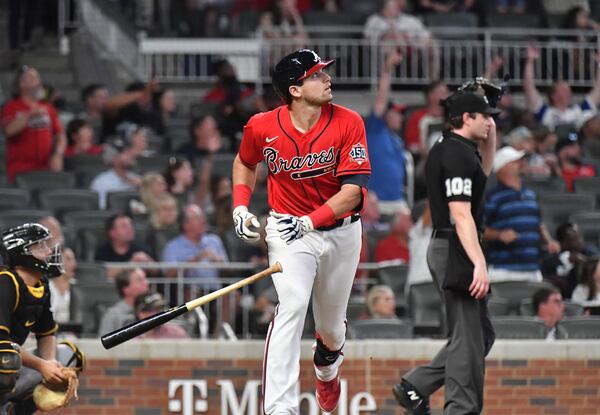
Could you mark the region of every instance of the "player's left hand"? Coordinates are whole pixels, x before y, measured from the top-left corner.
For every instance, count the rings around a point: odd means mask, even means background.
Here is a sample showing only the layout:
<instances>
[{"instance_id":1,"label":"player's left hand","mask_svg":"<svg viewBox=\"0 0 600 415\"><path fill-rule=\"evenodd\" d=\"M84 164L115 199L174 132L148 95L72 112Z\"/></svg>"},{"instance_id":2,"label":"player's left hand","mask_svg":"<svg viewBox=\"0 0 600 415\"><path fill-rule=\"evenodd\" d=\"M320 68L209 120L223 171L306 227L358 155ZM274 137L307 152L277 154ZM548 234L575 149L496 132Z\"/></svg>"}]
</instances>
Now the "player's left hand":
<instances>
[{"instance_id":1,"label":"player's left hand","mask_svg":"<svg viewBox=\"0 0 600 415\"><path fill-rule=\"evenodd\" d=\"M277 230L280 234L280 238L284 240L288 245L296 240L302 238L305 234L315 230L311 219L307 216L298 217L293 215L271 212L270 215L276 219Z\"/></svg>"}]
</instances>

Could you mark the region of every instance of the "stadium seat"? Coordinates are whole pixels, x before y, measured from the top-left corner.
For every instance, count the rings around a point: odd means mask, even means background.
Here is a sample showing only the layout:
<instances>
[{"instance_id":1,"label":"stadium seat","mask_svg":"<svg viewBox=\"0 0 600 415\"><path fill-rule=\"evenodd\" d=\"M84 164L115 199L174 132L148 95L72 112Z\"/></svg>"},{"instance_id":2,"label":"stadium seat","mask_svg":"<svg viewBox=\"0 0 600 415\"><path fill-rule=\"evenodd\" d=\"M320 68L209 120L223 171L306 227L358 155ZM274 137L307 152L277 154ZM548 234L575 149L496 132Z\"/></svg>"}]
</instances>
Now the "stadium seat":
<instances>
[{"instance_id":1,"label":"stadium seat","mask_svg":"<svg viewBox=\"0 0 600 415\"><path fill-rule=\"evenodd\" d=\"M564 311L565 317L575 317L582 316L584 312L584 308L579 304L568 301L564 301ZM522 316L534 316L533 303L531 298L526 298L521 301L519 308L520 314Z\"/></svg>"},{"instance_id":2,"label":"stadium seat","mask_svg":"<svg viewBox=\"0 0 600 415\"><path fill-rule=\"evenodd\" d=\"M467 28L478 28L478 18L474 13L462 12L457 12L455 13L429 13L425 15L425 23L427 27L436 28L436 27ZM452 32L448 31L441 33L436 33L436 37L442 39L451 39L468 40L477 39L477 33L467 34L460 31L453 30Z\"/></svg>"},{"instance_id":3,"label":"stadium seat","mask_svg":"<svg viewBox=\"0 0 600 415\"><path fill-rule=\"evenodd\" d=\"M531 299L535 292L542 288L554 288L554 286L545 282L511 281L503 281L501 282L492 282L491 287L493 298L497 297L508 301L510 315L517 314L519 313L519 309L521 302L525 299Z\"/></svg>"},{"instance_id":4,"label":"stadium seat","mask_svg":"<svg viewBox=\"0 0 600 415\"><path fill-rule=\"evenodd\" d=\"M1 212L0 217L0 224L2 229L4 229L15 226L21 225L28 222L34 222L38 221L43 218L48 216L52 216L52 212L45 210L23 209L16 210L8 210Z\"/></svg>"},{"instance_id":5,"label":"stadium seat","mask_svg":"<svg viewBox=\"0 0 600 415\"><path fill-rule=\"evenodd\" d=\"M158 155L142 157L138 157L136 161L136 165L134 169L137 173L143 174L151 172L161 173L165 171L168 165L168 161L171 156L167 154Z\"/></svg>"},{"instance_id":6,"label":"stadium seat","mask_svg":"<svg viewBox=\"0 0 600 415\"><path fill-rule=\"evenodd\" d=\"M541 195L538 197L542 215L543 221L551 235L554 235L557 227L569 219L567 218L574 213L593 210L595 206L595 197L591 195L585 194L559 193L561 194L553 194Z\"/></svg>"},{"instance_id":7,"label":"stadium seat","mask_svg":"<svg viewBox=\"0 0 600 415\"><path fill-rule=\"evenodd\" d=\"M99 325L101 318L107 309L119 300L118 292L113 282L99 283L77 284L77 289L82 293L83 337L97 337Z\"/></svg>"},{"instance_id":8,"label":"stadium seat","mask_svg":"<svg viewBox=\"0 0 600 415\"><path fill-rule=\"evenodd\" d=\"M83 210L81 211L65 213L63 219L66 224L70 224L78 231L85 229L97 229L99 228L104 229L107 220L114 215L116 212L108 210Z\"/></svg>"},{"instance_id":9,"label":"stadium seat","mask_svg":"<svg viewBox=\"0 0 600 415\"><path fill-rule=\"evenodd\" d=\"M314 11L309 11L303 14L303 22L308 29L312 27L345 27L343 26L358 24L362 18L362 17L352 12L339 11L334 13L320 10L316 10ZM347 39L355 36L355 34L343 31L328 30L326 31L314 31L310 32L310 37L315 39L319 38L323 39L332 38L338 38Z\"/></svg>"},{"instance_id":10,"label":"stadium seat","mask_svg":"<svg viewBox=\"0 0 600 415\"><path fill-rule=\"evenodd\" d=\"M565 182L562 178L558 177L559 178L543 179L535 179L531 178L527 179L523 179L522 186L535 192L538 197L544 194L553 193L564 193L567 191Z\"/></svg>"},{"instance_id":11,"label":"stadium seat","mask_svg":"<svg viewBox=\"0 0 600 415\"><path fill-rule=\"evenodd\" d=\"M594 211L592 212L581 212L573 214L569 217L569 221L577 225L584 239L585 243L595 245L600 237L600 211Z\"/></svg>"},{"instance_id":12,"label":"stadium seat","mask_svg":"<svg viewBox=\"0 0 600 415\"><path fill-rule=\"evenodd\" d=\"M535 14L504 13L488 13L486 17L487 26L493 28L536 28L540 27L540 16ZM508 29L503 36L513 39L517 36L523 36L521 35L511 34Z\"/></svg>"},{"instance_id":13,"label":"stadium seat","mask_svg":"<svg viewBox=\"0 0 600 415\"><path fill-rule=\"evenodd\" d=\"M56 189L64 189L76 187L76 177L74 173L70 172L34 171L36 172L30 172L17 174L15 178L15 183L16 187L27 190L31 192L36 192L41 190Z\"/></svg>"},{"instance_id":14,"label":"stadium seat","mask_svg":"<svg viewBox=\"0 0 600 415\"><path fill-rule=\"evenodd\" d=\"M412 322L416 334L420 333L427 334L439 334L442 322L441 313L442 313L440 296L433 282L414 284L410 286L407 301L407 305L408 315Z\"/></svg>"},{"instance_id":15,"label":"stadium seat","mask_svg":"<svg viewBox=\"0 0 600 415\"><path fill-rule=\"evenodd\" d=\"M101 156L81 155L76 155L65 159L65 170L72 172L76 175L78 187L85 188L89 188L92 181L96 176L110 168L107 164L105 164Z\"/></svg>"},{"instance_id":16,"label":"stadium seat","mask_svg":"<svg viewBox=\"0 0 600 415\"><path fill-rule=\"evenodd\" d=\"M574 188L574 192L578 194L590 194L595 196L596 200L596 205L600 204L600 177L581 177L583 178L578 178L573 181Z\"/></svg>"},{"instance_id":17,"label":"stadium seat","mask_svg":"<svg viewBox=\"0 0 600 415\"><path fill-rule=\"evenodd\" d=\"M567 339L600 339L600 317L596 316L584 316L586 317L572 318L562 320L559 324L565 333Z\"/></svg>"},{"instance_id":18,"label":"stadium seat","mask_svg":"<svg viewBox=\"0 0 600 415\"><path fill-rule=\"evenodd\" d=\"M396 265L386 266L378 269L378 275L380 282L392 288L395 296L396 307L404 310L406 309L405 286L408 274L408 265L404 264L400 264Z\"/></svg>"},{"instance_id":19,"label":"stadium seat","mask_svg":"<svg viewBox=\"0 0 600 415\"><path fill-rule=\"evenodd\" d=\"M499 317L508 316L510 312L510 305L508 300L495 296L491 296L488 301L487 306L489 313L491 317Z\"/></svg>"},{"instance_id":20,"label":"stadium seat","mask_svg":"<svg viewBox=\"0 0 600 415\"><path fill-rule=\"evenodd\" d=\"M359 24L363 24L369 16L373 14L378 12L378 3L374 1L347 1L344 7L347 12L353 14L358 25Z\"/></svg>"},{"instance_id":21,"label":"stadium seat","mask_svg":"<svg viewBox=\"0 0 600 415\"><path fill-rule=\"evenodd\" d=\"M0 210L4 211L5 210L19 209L28 208L31 198L29 191L25 189L13 188L0 188Z\"/></svg>"},{"instance_id":22,"label":"stadium seat","mask_svg":"<svg viewBox=\"0 0 600 415\"><path fill-rule=\"evenodd\" d=\"M50 210L58 217L62 217L63 214L68 211L91 210L99 210L98 193L94 191L83 189L51 189L40 191L38 197L39 203L39 207L43 209Z\"/></svg>"},{"instance_id":23,"label":"stadium seat","mask_svg":"<svg viewBox=\"0 0 600 415\"><path fill-rule=\"evenodd\" d=\"M78 262L76 271L75 275L78 284L90 284L98 283L107 282L107 279L105 271L104 266L98 263L92 262Z\"/></svg>"},{"instance_id":24,"label":"stadium seat","mask_svg":"<svg viewBox=\"0 0 600 415\"><path fill-rule=\"evenodd\" d=\"M546 335L546 331L544 323L540 320L529 318L494 318L492 322L496 335L496 339L544 339Z\"/></svg>"},{"instance_id":25,"label":"stadium seat","mask_svg":"<svg viewBox=\"0 0 600 415\"><path fill-rule=\"evenodd\" d=\"M138 191L133 190L131 191L116 191L107 193L107 209L115 212L128 213L130 210L130 204L131 200L140 200L140 196Z\"/></svg>"},{"instance_id":26,"label":"stadium seat","mask_svg":"<svg viewBox=\"0 0 600 415\"><path fill-rule=\"evenodd\" d=\"M372 319L368 320L361 320L355 321L349 324L350 337L354 339L409 339L413 337L413 329L411 323L405 320L383 319Z\"/></svg>"},{"instance_id":27,"label":"stadium seat","mask_svg":"<svg viewBox=\"0 0 600 415\"><path fill-rule=\"evenodd\" d=\"M360 298L361 299L353 299L351 298L348 304L346 315L347 317L347 321L351 324L367 314L367 308L364 299Z\"/></svg>"},{"instance_id":28,"label":"stadium seat","mask_svg":"<svg viewBox=\"0 0 600 415\"><path fill-rule=\"evenodd\" d=\"M219 176L232 178L232 174L233 162L235 158L236 154L217 154L213 155L213 164L211 174L212 177Z\"/></svg>"}]
</instances>

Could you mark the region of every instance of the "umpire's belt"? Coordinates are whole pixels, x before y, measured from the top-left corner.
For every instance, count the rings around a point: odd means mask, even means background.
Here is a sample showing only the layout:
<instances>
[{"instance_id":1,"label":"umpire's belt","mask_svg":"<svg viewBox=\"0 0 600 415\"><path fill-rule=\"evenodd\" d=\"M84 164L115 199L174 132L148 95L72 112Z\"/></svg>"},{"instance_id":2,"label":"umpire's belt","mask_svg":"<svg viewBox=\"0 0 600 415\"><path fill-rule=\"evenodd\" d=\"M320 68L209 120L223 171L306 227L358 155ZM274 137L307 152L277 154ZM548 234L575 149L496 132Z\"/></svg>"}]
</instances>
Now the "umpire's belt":
<instances>
[{"instance_id":1,"label":"umpire's belt","mask_svg":"<svg viewBox=\"0 0 600 415\"><path fill-rule=\"evenodd\" d=\"M317 228L317 230L322 231L327 231L335 229L344 226L348 225L357 221L361 218L359 213L355 213L351 215L337 220L336 219L335 223L329 226L324 226Z\"/></svg>"}]
</instances>

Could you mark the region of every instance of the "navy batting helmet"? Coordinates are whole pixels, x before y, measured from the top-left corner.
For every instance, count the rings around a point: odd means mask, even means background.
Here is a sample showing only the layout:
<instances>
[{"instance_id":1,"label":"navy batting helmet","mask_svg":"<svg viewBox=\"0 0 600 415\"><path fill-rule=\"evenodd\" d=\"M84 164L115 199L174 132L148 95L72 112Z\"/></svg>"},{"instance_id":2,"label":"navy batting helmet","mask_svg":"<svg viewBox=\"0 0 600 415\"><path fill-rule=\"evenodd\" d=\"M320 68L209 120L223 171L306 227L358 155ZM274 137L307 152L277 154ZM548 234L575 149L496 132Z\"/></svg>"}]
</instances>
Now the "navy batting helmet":
<instances>
[{"instance_id":1,"label":"navy batting helmet","mask_svg":"<svg viewBox=\"0 0 600 415\"><path fill-rule=\"evenodd\" d=\"M316 72L332 64L336 60L322 60L315 51L308 49L301 49L290 54L281 59L274 69L272 76L272 81L274 89L280 97L289 102L290 98L289 87L293 85L300 85L302 80L309 77Z\"/></svg>"}]
</instances>

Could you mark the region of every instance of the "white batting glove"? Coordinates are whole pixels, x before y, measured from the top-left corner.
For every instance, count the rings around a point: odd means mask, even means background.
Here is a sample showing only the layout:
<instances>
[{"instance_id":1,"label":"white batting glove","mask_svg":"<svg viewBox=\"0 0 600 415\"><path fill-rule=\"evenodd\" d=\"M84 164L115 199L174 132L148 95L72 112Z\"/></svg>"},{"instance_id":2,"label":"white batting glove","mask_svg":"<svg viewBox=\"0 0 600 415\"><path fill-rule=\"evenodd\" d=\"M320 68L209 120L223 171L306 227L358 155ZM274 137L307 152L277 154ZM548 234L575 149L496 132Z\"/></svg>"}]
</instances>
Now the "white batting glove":
<instances>
[{"instance_id":1,"label":"white batting glove","mask_svg":"<svg viewBox=\"0 0 600 415\"><path fill-rule=\"evenodd\" d=\"M234 227L237 236L241 239L250 242L258 242L260 239L260 234L256 231L251 230L251 227L258 229L260 228L260 224L256 216L248 211L247 207L240 205L234 209L233 213Z\"/></svg>"},{"instance_id":2,"label":"white batting glove","mask_svg":"<svg viewBox=\"0 0 600 415\"><path fill-rule=\"evenodd\" d=\"M271 212L270 215L276 219L277 230L280 234L280 238L284 240L288 245L296 240L301 238L306 234L314 230L314 227L311 219L307 216L298 217L296 216Z\"/></svg>"}]
</instances>

